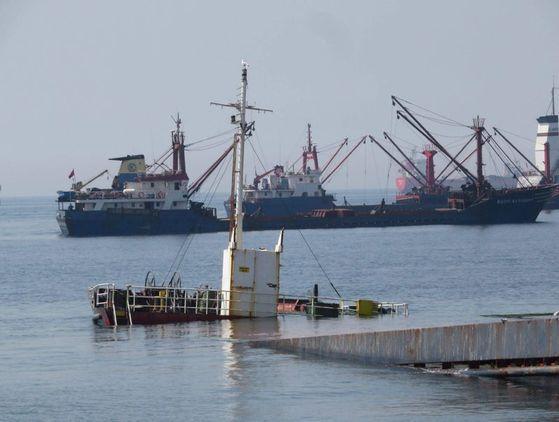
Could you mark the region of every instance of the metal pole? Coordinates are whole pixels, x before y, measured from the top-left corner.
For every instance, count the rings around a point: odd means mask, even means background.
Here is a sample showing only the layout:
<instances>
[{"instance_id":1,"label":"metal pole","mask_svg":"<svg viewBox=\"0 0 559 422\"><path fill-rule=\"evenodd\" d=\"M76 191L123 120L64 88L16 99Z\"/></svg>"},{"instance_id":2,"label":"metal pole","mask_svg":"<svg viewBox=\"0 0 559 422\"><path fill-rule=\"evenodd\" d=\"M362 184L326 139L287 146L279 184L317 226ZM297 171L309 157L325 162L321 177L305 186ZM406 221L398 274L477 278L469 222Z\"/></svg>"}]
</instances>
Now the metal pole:
<instances>
[{"instance_id":1,"label":"metal pole","mask_svg":"<svg viewBox=\"0 0 559 422\"><path fill-rule=\"evenodd\" d=\"M410 174L419 184L423 186L425 182L423 182L413 174L408 172L408 169L397 159L386 149L371 135L368 135L371 140L376 144L393 160L404 170Z\"/></svg>"},{"instance_id":2,"label":"metal pole","mask_svg":"<svg viewBox=\"0 0 559 422\"><path fill-rule=\"evenodd\" d=\"M493 127L494 132L499 135L520 155L523 159L543 177L545 178L546 177L544 173L534 164L509 140L495 127Z\"/></svg>"},{"instance_id":3,"label":"metal pole","mask_svg":"<svg viewBox=\"0 0 559 422\"><path fill-rule=\"evenodd\" d=\"M353 148L337 165L322 181L321 183L324 184L337 170L352 154L357 148L359 146L364 143L365 143L365 139L367 138L367 134L361 138L361 139Z\"/></svg>"},{"instance_id":4,"label":"metal pole","mask_svg":"<svg viewBox=\"0 0 559 422\"><path fill-rule=\"evenodd\" d=\"M388 134L387 132L383 132L384 137L390 141L396 148L400 153L408 162L418 173L420 175L424 178L427 183L428 183L428 179L413 162L401 149L396 143ZM426 183L422 183L423 187Z\"/></svg>"}]
</instances>

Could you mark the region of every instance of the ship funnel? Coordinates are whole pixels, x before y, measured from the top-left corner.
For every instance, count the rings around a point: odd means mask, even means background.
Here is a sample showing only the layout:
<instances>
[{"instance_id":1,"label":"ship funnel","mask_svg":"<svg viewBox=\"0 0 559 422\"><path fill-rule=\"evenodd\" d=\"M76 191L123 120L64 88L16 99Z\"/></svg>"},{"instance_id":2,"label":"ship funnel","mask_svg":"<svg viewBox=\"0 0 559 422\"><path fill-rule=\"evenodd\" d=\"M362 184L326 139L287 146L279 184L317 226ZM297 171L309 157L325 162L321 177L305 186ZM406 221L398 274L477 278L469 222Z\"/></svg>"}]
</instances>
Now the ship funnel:
<instances>
[{"instance_id":1,"label":"ship funnel","mask_svg":"<svg viewBox=\"0 0 559 422\"><path fill-rule=\"evenodd\" d=\"M110 158L111 161L119 161L121 162L118 174L113 182L113 189L123 189L125 182L134 181L138 177L144 175L146 172L145 156L140 154L141 155L129 155L121 157Z\"/></svg>"}]
</instances>

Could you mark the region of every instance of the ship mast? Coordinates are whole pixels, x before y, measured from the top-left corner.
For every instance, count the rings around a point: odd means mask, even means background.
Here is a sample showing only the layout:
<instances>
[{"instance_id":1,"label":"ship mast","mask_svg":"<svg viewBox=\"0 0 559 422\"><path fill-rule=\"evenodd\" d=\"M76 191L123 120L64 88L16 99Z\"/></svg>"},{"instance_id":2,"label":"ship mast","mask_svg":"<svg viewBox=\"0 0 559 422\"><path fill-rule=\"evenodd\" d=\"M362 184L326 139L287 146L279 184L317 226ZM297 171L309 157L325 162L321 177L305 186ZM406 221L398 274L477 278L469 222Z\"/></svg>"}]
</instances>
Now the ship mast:
<instances>
[{"instance_id":1,"label":"ship mast","mask_svg":"<svg viewBox=\"0 0 559 422\"><path fill-rule=\"evenodd\" d=\"M246 110L253 110L265 112L272 112L272 110L259 108L247 105L247 90L248 82L247 77L248 65L243 60L242 65L241 85L240 100L234 103L221 103L211 102L211 105L233 108L237 110L238 114L231 117L231 123L237 125L238 131L235 137L235 144L232 188L235 198L235 203L233 217L233 227L230 245L230 249L242 249L243 233L243 190L244 168L244 149L246 138L250 136L254 126L254 122L247 124L246 119Z\"/></svg>"},{"instance_id":2,"label":"ship mast","mask_svg":"<svg viewBox=\"0 0 559 422\"><path fill-rule=\"evenodd\" d=\"M473 125L472 129L474 129L476 137L476 154L477 158L476 162L477 178L476 183L477 185L478 195L482 194L484 184L483 163L483 140L482 133L484 129L484 123L485 119L481 118L478 116L473 119Z\"/></svg>"},{"instance_id":3,"label":"ship mast","mask_svg":"<svg viewBox=\"0 0 559 422\"><path fill-rule=\"evenodd\" d=\"M313 160L314 166L314 170L318 171L319 169L318 161L318 157L316 145L313 145L312 141L311 124L307 122L307 146L303 148L303 156L302 154L303 161L302 172L305 173L307 172L307 164L309 159Z\"/></svg>"},{"instance_id":4,"label":"ship mast","mask_svg":"<svg viewBox=\"0 0 559 422\"><path fill-rule=\"evenodd\" d=\"M176 130L171 133L172 142L173 158L173 174L186 174L184 143L185 138L184 133L181 129L182 121L178 112L176 118L172 117L176 125Z\"/></svg>"},{"instance_id":5,"label":"ship mast","mask_svg":"<svg viewBox=\"0 0 559 422\"><path fill-rule=\"evenodd\" d=\"M551 99L552 111L552 115L555 115L555 94L554 96L555 90L556 88L554 84L553 84L551 92Z\"/></svg>"}]
</instances>

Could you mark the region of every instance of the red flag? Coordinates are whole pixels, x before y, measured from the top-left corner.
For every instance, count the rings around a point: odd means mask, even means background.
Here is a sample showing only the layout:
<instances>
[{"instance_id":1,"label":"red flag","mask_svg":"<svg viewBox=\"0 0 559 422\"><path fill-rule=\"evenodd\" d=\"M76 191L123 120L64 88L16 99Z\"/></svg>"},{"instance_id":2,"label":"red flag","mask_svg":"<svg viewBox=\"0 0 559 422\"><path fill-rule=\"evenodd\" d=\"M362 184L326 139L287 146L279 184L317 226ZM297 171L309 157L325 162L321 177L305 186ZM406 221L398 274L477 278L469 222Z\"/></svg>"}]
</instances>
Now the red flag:
<instances>
[{"instance_id":1,"label":"red flag","mask_svg":"<svg viewBox=\"0 0 559 422\"><path fill-rule=\"evenodd\" d=\"M73 178L75 176L75 172L73 168L72 170L68 176L68 178Z\"/></svg>"}]
</instances>

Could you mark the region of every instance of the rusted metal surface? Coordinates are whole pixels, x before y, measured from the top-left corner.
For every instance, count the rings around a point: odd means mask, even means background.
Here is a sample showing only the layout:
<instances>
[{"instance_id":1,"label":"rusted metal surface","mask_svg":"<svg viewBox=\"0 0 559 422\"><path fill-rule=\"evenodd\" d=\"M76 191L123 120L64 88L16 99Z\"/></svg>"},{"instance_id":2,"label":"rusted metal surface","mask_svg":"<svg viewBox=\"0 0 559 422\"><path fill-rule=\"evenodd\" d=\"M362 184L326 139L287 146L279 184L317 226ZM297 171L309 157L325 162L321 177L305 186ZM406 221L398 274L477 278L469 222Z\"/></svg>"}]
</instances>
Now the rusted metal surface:
<instances>
[{"instance_id":1,"label":"rusted metal surface","mask_svg":"<svg viewBox=\"0 0 559 422\"><path fill-rule=\"evenodd\" d=\"M307 337L262 341L252 343L258 347L266 347L289 352L355 360L372 363L407 365L450 363L454 364L478 362L487 363L499 361L512 361L542 359L559 357L559 318L547 318L546 319L510 320L487 323L440 327L408 329L402 330Z\"/></svg>"}]
</instances>

